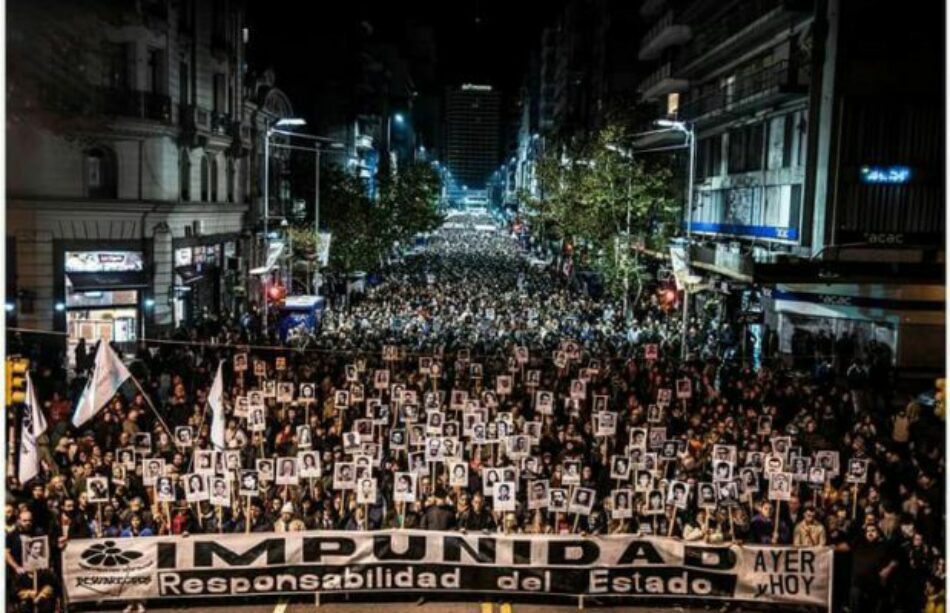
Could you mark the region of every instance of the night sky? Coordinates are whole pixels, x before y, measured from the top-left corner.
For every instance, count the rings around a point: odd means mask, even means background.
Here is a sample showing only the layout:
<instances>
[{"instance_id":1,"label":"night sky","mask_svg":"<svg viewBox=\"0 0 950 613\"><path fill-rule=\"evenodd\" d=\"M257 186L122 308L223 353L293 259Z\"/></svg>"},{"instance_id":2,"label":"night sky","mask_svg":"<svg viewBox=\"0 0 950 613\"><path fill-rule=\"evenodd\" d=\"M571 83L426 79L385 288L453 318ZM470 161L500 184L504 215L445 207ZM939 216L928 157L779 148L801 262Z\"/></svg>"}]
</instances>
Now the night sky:
<instances>
[{"instance_id":1,"label":"night sky","mask_svg":"<svg viewBox=\"0 0 950 613\"><path fill-rule=\"evenodd\" d=\"M288 93L295 107L310 108L317 89L313 84L341 60L342 37L357 30L363 21L373 24L374 38L397 42L405 39L406 24L419 23L432 26L435 32L437 71L435 86L439 87L464 82L489 82L507 94L515 93L522 80L529 50L537 47L542 26L549 17L556 2L547 2L541 5L513 0L473 0L466 2L448 2L444 0L412 0L408 3L389 0L360 0L331 3L282 0L249 0L247 7L247 20L251 31L248 52L251 70L272 66L276 71L278 87Z\"/></svg>"}]
</instances>

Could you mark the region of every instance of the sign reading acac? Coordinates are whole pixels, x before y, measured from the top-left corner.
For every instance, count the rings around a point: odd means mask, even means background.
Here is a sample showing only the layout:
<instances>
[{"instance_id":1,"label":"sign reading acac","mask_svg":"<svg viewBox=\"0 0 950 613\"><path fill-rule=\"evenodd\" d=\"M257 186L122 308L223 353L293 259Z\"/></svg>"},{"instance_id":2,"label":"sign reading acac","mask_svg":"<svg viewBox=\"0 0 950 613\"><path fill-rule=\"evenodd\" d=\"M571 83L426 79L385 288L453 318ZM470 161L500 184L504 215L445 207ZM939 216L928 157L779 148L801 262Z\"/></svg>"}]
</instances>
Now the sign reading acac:
<instances>
[{"instance_id":1,"label":"sign reading acac","mask_svg":"<svg viewBox=\"0 0 950 613\"><path fill-rule=\"evenodd\" d=\"M482 85L466 83L461 86L462 91L492 91L492 85Z\"/></svg>"},{"instance_id":2,"label":"sign reading acac","mask_svg":"<svg viewBox=\"0 0 950 613\"><path fill-rule=\"evenodd\" d=\"M901 184L908 183L912 177L912 171L910 167L901 165L894 165L890 166L862 166L860 169L860 179L862 183L877 184Z\"/></svg>"}]
</instances>

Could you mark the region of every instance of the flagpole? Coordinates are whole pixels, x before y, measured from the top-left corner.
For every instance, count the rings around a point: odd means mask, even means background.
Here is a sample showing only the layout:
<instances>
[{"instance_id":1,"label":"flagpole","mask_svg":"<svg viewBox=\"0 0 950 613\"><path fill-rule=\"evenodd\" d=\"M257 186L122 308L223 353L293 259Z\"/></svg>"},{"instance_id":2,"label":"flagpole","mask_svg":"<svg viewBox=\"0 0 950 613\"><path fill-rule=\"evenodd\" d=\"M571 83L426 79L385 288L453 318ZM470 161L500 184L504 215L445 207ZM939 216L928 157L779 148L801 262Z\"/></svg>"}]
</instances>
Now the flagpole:
<instances>
[{"instance_id":1,"label":"flagpole","mask_svg":"<svg viewBox=\"0 0 950 613\"><path fill-rule=\"evenodd\" d=\"M160 423L168 434L171 440L174 440L174 435L167 424L157 410L151 400L147 392L142 387L136 378L130 374L129 377L134 383L146 402L153 412Z\"/></svg>"}]
</instances>

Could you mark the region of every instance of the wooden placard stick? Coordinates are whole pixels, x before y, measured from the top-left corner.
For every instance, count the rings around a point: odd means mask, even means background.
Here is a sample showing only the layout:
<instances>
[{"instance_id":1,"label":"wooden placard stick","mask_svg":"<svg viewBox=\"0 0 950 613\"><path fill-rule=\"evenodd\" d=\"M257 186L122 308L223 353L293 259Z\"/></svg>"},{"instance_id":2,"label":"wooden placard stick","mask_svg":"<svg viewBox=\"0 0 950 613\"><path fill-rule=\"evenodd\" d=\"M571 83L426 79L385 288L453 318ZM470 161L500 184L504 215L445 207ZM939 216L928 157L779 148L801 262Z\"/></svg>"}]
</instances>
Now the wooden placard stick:
<instances>
[{"instance_id":1,"label":"wooden placard stick","mask_svg":"<svg viewBox=\"0 0 950 613\"><path fill-rule=\"evenodd\" d=\"M781 504L782 500L776 500L776 507L774 524L773 531L773 543L777 543L779 534L780 514Z\"/></svg>"}]
</instances>

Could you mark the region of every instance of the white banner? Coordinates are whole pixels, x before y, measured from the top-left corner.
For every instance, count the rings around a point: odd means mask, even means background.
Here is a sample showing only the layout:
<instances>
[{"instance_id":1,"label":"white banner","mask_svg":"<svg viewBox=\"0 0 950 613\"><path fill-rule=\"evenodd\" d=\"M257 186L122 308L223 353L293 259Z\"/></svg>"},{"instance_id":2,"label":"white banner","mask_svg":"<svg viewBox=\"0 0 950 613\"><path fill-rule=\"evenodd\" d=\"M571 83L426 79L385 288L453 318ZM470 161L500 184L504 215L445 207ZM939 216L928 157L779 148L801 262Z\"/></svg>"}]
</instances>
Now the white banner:
<instances>
[{"instance_id":1,"label":"white banner","mask_svg":"<svg viewBox=\"0 0 950 613\"><path fill-rule=\"evenodd\" d=\"M830 607L832 548L720 546L690 543L673 539L629 536L468 535L407 530L372 532L317 531L288 533L267 533L70 540L63 557L65 586L71 602L110 600L171 599L192 597L266 595L373 590L400 592L449 590L478 592L714 599Z\"/></svg>"}]
</instances>

